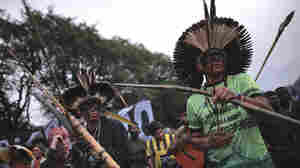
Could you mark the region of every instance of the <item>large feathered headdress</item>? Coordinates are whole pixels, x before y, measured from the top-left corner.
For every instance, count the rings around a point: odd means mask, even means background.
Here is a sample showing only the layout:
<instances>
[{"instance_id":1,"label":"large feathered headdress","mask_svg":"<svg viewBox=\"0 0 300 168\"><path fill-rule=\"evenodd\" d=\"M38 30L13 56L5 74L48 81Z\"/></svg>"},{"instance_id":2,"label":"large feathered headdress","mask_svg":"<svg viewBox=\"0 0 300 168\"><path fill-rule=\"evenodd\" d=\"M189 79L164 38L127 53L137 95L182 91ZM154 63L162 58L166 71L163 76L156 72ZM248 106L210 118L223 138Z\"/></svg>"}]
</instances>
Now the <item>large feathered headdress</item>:
<instances>
[{"instance_id":1,"label":"large feathered headdress","mask_svg":"<svg viewBox=\"0 0 300 168\"><path fill-rule=\"evenodd\" d=\"M246 71L251 62L251 57L253 52L251 40L250 36L246 29L236 21L230 18L216 17L216 11L215 0L211 0L210 12L208 12L208 8L205 0L203 0L205 19L199 22L194 24L183 33L177 42L174 53L174 58L175 68L178 78L185 83L193 87L200 88L203 80L203 75L196 70L196 65L197 60L201 62L203 57L209 57L212 53L219 52L225 55L225 67L227 75L234 75Z\"/></svg>"},{"instance_id":2,"label":"large feathered headdress","mask_svg":"<svg viewBox=\"0 0 300 168\"><path fill-rule=\"evenodd\" d=\"M85 69L81 69L76 75L77 78L80 85L67 89L62 96L64 106L70 111L73 112L78 115L77 113L79 109L80 105L90 103L104 105L110 100L113 98L114 94L113 88L111 87L109 83L101 82L97 82L96 79L96 75L94 71L93 70Z\"/></svg>"}]
</instances>

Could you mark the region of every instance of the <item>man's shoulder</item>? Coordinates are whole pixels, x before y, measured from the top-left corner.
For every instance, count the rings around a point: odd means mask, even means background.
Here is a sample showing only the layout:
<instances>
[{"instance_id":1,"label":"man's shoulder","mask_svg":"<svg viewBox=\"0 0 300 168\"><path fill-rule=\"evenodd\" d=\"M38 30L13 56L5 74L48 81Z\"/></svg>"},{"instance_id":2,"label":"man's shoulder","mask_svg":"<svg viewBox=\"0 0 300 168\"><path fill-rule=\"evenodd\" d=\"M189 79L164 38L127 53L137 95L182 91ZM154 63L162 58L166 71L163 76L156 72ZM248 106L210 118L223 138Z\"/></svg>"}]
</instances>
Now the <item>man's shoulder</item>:
<instances>
[{"instance_id":1,"label":"man's shoulder","mask_svg":"<svg viewBox=\"0 0 300 168\"><path fill-rule=\"evenodd\" d=\"M189 105L194 104L198 104L204 101L205 96L198 94L192 94L187 100L187 104Z\"/></svg>"},{"instance_id":2,"label":"man's shoulder","mask_svg":"<svg viewBox=\"0 0 300 168\"><path fill-rule=\"evenodd\" d=\"M239 73L234 75L230 75L228 76L228 80L239 80L237 81L242 80L253 80L251 76L249 74L242 72L244 73Z\"/></svg>"},{"instance_id":3,"label":"man's shoulder","mask_svg":"<svg viewBox=\"0 0 300 168\"><path fill-rule=\"evenodd\" d=\"M196 99L202 99L203 95L195 93L193 94L188 97L188 101L192 101Z\"/></svg>"},{"instance_id":4,"label":"man's shoulder","mask_svg":"<svg viewBox=\"0 0 300 168\"><path fill-rule=\"evenodd\" d=\"M229 77L229 81L228 82L229 88L231 88L234 90L247 96L252 96L258 94L262 93L261 92L260 88L255 81L249 74L245 73L240 73L236 75L234 75Z\"/></svg>"}]
</instances>

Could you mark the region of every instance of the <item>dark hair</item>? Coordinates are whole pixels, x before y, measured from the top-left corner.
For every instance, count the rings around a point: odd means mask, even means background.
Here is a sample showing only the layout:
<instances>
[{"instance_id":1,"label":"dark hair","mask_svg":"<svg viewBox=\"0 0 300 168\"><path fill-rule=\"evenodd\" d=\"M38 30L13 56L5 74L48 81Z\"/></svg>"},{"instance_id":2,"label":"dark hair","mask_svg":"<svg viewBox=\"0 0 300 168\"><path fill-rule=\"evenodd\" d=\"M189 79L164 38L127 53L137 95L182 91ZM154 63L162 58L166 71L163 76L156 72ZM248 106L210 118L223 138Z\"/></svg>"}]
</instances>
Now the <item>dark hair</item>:
<instances>
[{"instance_id":1,"label":"dark hair","mask_svg":"<svg viewBox=\"0 0 300 168\"><path fill-rule=\"evenodd\" d=\"M152 136L154 135L156 130L162 128L163 128L163 126L161 122L157 121L152 121L147 127L147 128L149 132Z\"/></svg>"},{"instance_id":2,"label":"dark hair","mask_svg":"<svg viewBox=\"0 0 300 168\"><path fill-rule=\"evenodd\" d=\"M133 127L134 126L128 125L128 131L131 132ZM132 121L136 126L137 127L138 127L138 123L134 121Z\"/></svg>"}]
</instances>

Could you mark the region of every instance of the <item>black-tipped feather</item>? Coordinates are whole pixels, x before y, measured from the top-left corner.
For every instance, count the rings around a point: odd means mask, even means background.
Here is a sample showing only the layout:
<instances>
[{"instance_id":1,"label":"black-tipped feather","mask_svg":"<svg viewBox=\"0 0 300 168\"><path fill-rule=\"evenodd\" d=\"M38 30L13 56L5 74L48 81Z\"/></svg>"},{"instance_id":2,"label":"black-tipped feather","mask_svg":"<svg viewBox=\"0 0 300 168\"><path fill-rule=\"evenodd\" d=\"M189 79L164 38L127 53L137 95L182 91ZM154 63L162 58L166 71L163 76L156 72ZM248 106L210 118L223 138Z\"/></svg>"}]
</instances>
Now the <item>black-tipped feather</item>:
<instances>
[{"instance_id":1,"label":"black-tipped feather","mask_svg":"<svg viewBox=\"0 0 300 168\"><path fill-rule=\"evenodd\" d=\"M211 0L210 13L211 20L213 20L216 16L216 9L215 0Z\"/></svg>"},{"instance_id":2,"label":"black-tipped feather","mask_svg":"<svg viewBox=\"0 0 300 168\"><path fill-rule=\"evenodd\" d=\"M204 8L205 19L208 20L210 18L207 5L205 0L203 0L203 4Z\"/></svg>"}]
</instances>

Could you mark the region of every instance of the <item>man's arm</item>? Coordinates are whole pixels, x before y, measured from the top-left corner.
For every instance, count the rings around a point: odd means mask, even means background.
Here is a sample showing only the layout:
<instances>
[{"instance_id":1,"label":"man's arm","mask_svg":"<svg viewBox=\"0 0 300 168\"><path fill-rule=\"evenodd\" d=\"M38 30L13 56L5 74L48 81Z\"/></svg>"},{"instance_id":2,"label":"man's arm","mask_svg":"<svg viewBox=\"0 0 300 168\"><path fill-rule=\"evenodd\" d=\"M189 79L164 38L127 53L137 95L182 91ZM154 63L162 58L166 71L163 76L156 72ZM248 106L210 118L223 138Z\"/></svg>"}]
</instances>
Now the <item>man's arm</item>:
<instances>
[{"instance_id":1,"label":"man's arm","mask_svg":"<svg viewBox=\"0 0 300 168\"><path fill-rule=\"evenodd\" d=\"M233 134L231 133L217 132L206 136L191 136L191 138L186 142L192 144L195 148L204 152L211 149L216 149L224 146L232 142Z\"/></svg>"},{"instance_id":2,"label":"man's arm","mask_svg":"<svg viewBox=\"0 0 300 168\"><path fill-rule=\"evenodd\" d=\"M169 151L170 153L174 153L182 151L186 143L187 144L192 144L194 148L195 148L201 151L206 151L210 149L213 149L218 148L230 143L232 139L233 135L234 134L228 133L219 132L206 136L202 136L201 133L194 133L191 135L188 134L186 129L183 128L185 127L180 127L176 132L176 143L170 147Z\"/></svg>"},{"instance_id":3,"label":"man's arm","mask_svg":"<svg viewBox=\"0 0 300 168\"><path fill-rule=\"evenodd\" d=\"M232 91L227 88L223 87L216 87L214 93L215 93L212 98L212 99L214 103L221 102L227 102L233 99L239 99L243 103L247 103L253 105L269 110L273 110L273 109L269 101L266 97L262 96L258 95L260 96L249 97L241 95L238 95Z\"/></svg>"},{"instance_id":4,"label":"man's arm","mask_svg":"<svg viewBox=\"0 0 300 168\"><path fill-rule=\"evenodd\" d=\"M223 87L219 87L215 89L215 93L212 99L214 103L221 102L227 102L230 100L234 99L238 99L243 103L253 105L267 110L274 111L270 102L270 100L261 94L255 95L257 96L250 97L238 95L235 93L231 91L227 88ZM266 115L263 113L256 112L254 111L249 111L251 112L251 116L252 114L258 122L265 121L268 119Z\"/></svg>"}]
</instances>

